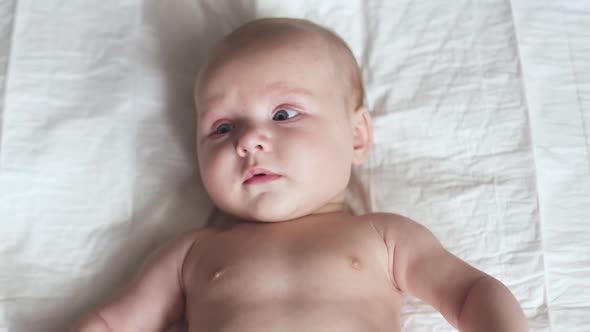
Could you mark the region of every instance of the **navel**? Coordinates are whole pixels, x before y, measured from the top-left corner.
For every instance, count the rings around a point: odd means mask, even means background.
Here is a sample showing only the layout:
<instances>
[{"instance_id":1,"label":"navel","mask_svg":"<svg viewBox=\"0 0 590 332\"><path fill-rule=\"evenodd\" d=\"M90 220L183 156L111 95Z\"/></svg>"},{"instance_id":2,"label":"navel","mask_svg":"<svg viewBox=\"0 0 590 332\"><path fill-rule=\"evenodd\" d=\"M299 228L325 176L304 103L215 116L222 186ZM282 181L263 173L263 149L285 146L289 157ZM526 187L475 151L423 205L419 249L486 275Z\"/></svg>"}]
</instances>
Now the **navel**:
<instances>
[{"instance_id":1,"label":"navel","mask_svg":"<svg viewBox=\"0 0 590 332\"><path fill-rule=\"evenodd\" d=\"M362 266L361 262L359 258L355 256L349 256L349 262L351 267L356 270L360 271Z\"/></svg>"}]
</instances>

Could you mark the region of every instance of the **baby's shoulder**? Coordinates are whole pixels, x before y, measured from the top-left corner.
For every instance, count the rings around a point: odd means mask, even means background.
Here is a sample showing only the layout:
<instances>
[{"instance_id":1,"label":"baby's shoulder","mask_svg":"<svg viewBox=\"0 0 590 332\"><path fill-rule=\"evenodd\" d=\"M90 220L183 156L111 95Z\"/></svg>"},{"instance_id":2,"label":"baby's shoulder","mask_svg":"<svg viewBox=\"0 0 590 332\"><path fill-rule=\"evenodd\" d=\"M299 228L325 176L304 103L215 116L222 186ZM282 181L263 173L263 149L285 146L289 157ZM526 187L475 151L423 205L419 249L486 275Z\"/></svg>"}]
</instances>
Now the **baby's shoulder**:
<instances>
[{"instance_id":1,"label":"baby's shoulder","mask_svg":"<svg viewBox=\"0 0 590 332\"><path fill-rule=\"evenodd\" d=\"M410 226L416 222L404 216L398 214L383 212L374 212L376 213L371 213L360 216L359 217L372 224L376 228L379 233L383 233L394 229L398 229L400 230L406 227Z\"/></svg>"},{"instance_id":2,"label":"baby's shoulder","mask_svg":"<svg viewBox=\"0 0 590 332\"><path fill-rule=\"evenodd\" d=\"M192 229L179 234L173 241L175 244L175 246L180 252L187 253L196 245L200 242L206 239L210 234L210 230L207 228L195 228L197 229Z\"/></svg>"},{"instance_id":3,"label":"baby's shoulder","mask_svg":"<svg viewBox=\"0 0 590 332\"><path fill-rule=\"evenodd\" d=\"M169 260L177 262L176 264L182 265L186 257L193 247L207 236L207 231L203 229L192 229L181 233L170 239L157 249L152 255L156 261L165 261Z\"/></svg>"},{"instance_id":4,"label":"baby's shoulder","mask_svg":"<svg viewBox=\"0 0 590 332\"><path fill-rule=\"evenodd\" d=\"M379 213L371 213L360 217L364 218L373 225L376 230L385 240L398 242L400 239L417 238L421 238L429 235L430 232L421 224L409 218L402 215L391 213L377 212Z\"/></svg>"}]
</instances>

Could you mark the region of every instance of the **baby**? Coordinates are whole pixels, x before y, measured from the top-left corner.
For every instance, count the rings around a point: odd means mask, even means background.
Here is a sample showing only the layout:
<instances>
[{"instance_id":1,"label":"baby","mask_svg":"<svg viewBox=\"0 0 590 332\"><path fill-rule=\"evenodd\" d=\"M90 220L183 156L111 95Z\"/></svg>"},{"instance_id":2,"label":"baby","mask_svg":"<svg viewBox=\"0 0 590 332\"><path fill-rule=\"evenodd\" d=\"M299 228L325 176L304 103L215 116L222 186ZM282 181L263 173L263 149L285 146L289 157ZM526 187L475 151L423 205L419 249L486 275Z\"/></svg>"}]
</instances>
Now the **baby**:
<instances>
[{"instance_id":1,"label":"baby","mask_svg":"<svg viewBox=\"0 0 590 332\"><path fill-rule=\"evenodd\" d=\"M184 316L190 332L271 331L399 331L402 292L412 294L432 305L455 327L462 331L528 331L527 322L517 301L502 283L467 264L444 249L432 233L421 225L399 215L378 213L356 216L347 212L344 195L353 167L364 161L371 147L372 131L370 115L364 106L362 80L354 57L344 41L332 32L308 21L296 19L261 19L246 24L231 33L218 44L197 79L195 94L198 121L197 146L200 173L206 190L217 207L238 221L226 227L206 227L182 235L150 256L138 275L122 293L81 321L74 331L161 331Z\"/></svg>"}]
</instances>

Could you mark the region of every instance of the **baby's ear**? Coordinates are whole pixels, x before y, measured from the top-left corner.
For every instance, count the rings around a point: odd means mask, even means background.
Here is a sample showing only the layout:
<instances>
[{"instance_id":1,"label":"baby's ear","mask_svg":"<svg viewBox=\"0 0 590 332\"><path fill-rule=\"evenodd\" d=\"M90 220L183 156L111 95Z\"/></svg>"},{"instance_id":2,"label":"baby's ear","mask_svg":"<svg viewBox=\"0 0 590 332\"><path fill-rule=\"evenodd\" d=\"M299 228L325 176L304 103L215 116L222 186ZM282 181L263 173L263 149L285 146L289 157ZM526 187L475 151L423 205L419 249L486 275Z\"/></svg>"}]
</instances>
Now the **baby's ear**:
<instances>
[{"instance_id":1,"label":"baby's ear","mask_svg":"<svg viewBox=\"0 0 590 332\"><path fill-rule=\"evenodd\" d=\"M366 107L360 105L354 112L351 117L351 122L353 133L353 165L359 165L366 159L372 146L372 141L373 135L371 117Z\"/></svg>"}]
</instances>

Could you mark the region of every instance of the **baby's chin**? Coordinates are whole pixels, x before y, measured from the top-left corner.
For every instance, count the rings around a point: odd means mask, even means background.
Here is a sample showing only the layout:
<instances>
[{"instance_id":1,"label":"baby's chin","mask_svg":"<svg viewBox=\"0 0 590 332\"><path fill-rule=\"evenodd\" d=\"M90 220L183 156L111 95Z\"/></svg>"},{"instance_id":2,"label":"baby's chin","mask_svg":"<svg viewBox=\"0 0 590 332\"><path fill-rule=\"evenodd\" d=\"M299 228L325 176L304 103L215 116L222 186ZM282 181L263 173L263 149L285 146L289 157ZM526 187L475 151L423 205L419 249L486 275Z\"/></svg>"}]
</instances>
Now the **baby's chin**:
<instances>
[{"instance_id":1,"label":"baby's chin","mask_svg":"<svg viewBox=\"0 0 590 332\"><path fill-rule=\"evenodd\" d=\"M261 193L252 197L218 197L219 201L214 200L215 205L228 214L239 220L255 222L274 223L293 220L316 213L335 212L340 211L344 208L344 203L339 204L339 196L328 192L313 192L301 194L293 190L287 195L281 191Z\"/></svg>"}]
</instances>

